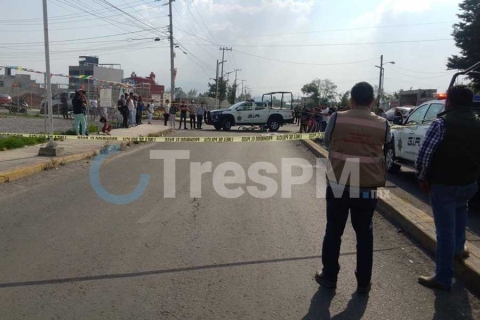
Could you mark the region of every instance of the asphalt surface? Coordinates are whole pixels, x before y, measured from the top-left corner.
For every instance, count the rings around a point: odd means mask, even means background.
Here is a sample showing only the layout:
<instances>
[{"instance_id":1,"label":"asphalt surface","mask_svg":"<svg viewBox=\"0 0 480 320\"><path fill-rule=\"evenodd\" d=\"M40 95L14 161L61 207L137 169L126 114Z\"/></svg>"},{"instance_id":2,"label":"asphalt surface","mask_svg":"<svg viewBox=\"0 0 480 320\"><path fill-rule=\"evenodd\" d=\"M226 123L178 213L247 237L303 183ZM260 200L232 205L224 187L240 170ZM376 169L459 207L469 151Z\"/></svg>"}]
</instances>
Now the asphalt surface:
<instances>
[{"instance_id":1,"label":"asphalt surface","mask_svg":"<svg viewBox=\"0 0 480 320\"><path fill-rule=\"evenodd\" d=\"M110 158L100 168L100 181L109 193L124 194L131 192L139 182L141 174L150 174L150 180L146 191L140 199L130 204L118 205L108 203L100 198L92 188L89 175L92 161L85 161L0 186L0 301L1 319L480 319L480 301L457 282L451 293L435 292L416 284L416 276L431 274L434 268L432 259L379 215L375 215L375 244L373 290L368 297L355 294L355 238L352 227L348 224L343 238L339 284L335 292L319 288L313 278L314 271L321 266L321 243L326 223L324 199L316 199L316 187L325 188L313 180L293 187L292 198L281 198L281 174L267 174L279 185L279 191L271 198L259 199L249 195L245 186L259 186L247 177L246 184L232 184L228 188L242 187L246 194L236 199L225 199L214 190L211 172L203 175L201 197L190 198L190 162L212 162L214 171L222 162L234 161L246 170L254 162L269 161L281 172L282 158L302 158L314 165L315 157L300 142L259 142L214 144L174 143L140 145ZM164 161L150 159L150 150L190 150L190 160L178 160L176 168L176 199L164 198ZM215 136L220 134L212 130L196 131L175 131L174 136ZM293 168L293 175L300 175L305 166ZM221 131L220 135L236 135L240 133Z\"/></svg>"}]
</instances>

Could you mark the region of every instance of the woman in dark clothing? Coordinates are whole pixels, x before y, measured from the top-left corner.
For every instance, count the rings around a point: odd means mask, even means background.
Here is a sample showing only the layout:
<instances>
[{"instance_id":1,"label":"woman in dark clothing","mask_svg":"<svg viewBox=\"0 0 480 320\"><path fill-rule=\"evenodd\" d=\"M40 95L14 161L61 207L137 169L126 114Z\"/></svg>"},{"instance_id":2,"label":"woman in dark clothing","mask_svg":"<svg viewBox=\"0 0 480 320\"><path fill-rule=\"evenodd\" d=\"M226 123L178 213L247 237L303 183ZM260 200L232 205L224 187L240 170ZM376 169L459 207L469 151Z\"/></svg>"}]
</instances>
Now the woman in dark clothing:
<instances>
[{"instance_id":1,"label":"woman in dark clothing","mask_svg":"<svg viewBox=\"0 0 480 320\"><path fill-rule=\"evenodd\" d=\"M141 96L138 97L138 98L136 114L136 124L138 125L142 124L141 119L142 121L142 115L144 107L143 101Z\"/></svg>"},{"instance_id":2,"label":"woman in dark clothing","mask_svg":"<svg viewBox=\"0 0 480 320\"><path fill-rule=\"evenodd\" d=\"M84 100L81 95L78 91L74 93L76 94L72 100L73 109L74 117L74 128L76 132L77 135L84 135L86 127L85 112ZM79 130L79 125L81 125L81 127Z\"/></svg>"}]
</instances>

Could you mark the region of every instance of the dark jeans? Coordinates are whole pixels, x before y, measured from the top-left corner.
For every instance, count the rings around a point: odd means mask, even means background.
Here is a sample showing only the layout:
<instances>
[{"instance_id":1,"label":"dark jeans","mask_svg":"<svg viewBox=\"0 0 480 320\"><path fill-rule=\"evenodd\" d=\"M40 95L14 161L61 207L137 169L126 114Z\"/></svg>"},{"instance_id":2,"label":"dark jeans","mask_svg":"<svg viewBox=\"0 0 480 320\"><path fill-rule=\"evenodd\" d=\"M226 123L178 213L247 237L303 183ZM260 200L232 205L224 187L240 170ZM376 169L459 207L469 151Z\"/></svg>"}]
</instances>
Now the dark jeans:
<instances>
[{"instance_id":1,"label":"dark jeans","mask_svg":"<svg viewBox=\"0 0 480 320\"><path fill-rule=\"evenodd\" d=\"M466 229L468 213L468 201L474 196L478 189L477 182L472 184L461 186L451 186L432 184L431 189L430 196L436 230L437 241L435 258L436 268L435 279L442 284L448 287L451 286L454 273L454 255L459 255L463 254L466 237Z\"/></svg>"},{"instance_id":2,"label":"dark jeans","mask_svg":"<svg viewBox=\"0 0 480 320\"><path fill-rule=\"evenodd\" d=\"M325 132L327 125L327 121L322 121L320 122L321 132Z\"/></svg>"},{"instance_id":3,"label":"dark jeans","mask_svg":"<svg viewBox=\"0 0 480 320\"><path fill-rule=\"evenodd\" d=\"M168 126L167 125L169 119L169 115L168 113L164 113L164 126Z\"/></svg>"},{"instance_id":4,"label":"dark jeans","mask_svg":"<svg viewBox=\"0 0 480 320\"><path fill-rule=\"evenodd\" d=\"M373 229L372 220L377 201L376 197L360 198L351 198L350 195L349 187L346 187L341 196L335 197L331 187L328 185L326 194L327 208L327 224L326 231L323 243L322 254L323 272L327 278L336 281L340 266L338 261L340 252L341 240L350 210L351 216L351 222L356 234L357 244L357 263L355 272L359 286L367 286L370 282L372 273L373 257ZM360 196L365 194L361 191Z\"/></svg>"},{"instance_id":5,"label":"dark jeans","mask_svg":"<svg viewBox=\"0 0 480 320\"><path fill-rule=\"evenodd\" d=\"M203 115L197 115L197 128L200 129L202 128L203 119Z\"/></svg>"},{"instance_id":6,"label":"dark jeans","mask_svg":"<svg viewBox=\"0 0 480 320\"><path fill-rule=\"evenodd\" d=\"M179 129L181 129L182 121L183 119L184 123L184 129L187 129L186 124L186 119L187 117L186 112L181 112L180 115L180 120Z\"/></svg>"},{"instance_id":7,"label":"dark jeans","mask_svg":"<svg viewBox=\"0 0 480 320\"><path fill-rule=\"evenodd\" d=\"M124 128L128 128L128 120L129 114L128 110L124 110L126 109L122 110L121 112L123 119L122 127Z\"/></svg>"},{"instance_id":8,"label":"dark jeans","mask_svg":"<svg viewBox=\"0 0 480 320\"><path fill-rule=\"evenodd\" d=\"M137 110L136 115L136 123L137 125L141 124L142 111Z\"/></svg>"},{"instance_id":9,"label":"dark jeans","mask_svg":"<svg viewBox=\"0 0 480 320\"><path fill-rule=\"evenodd\" d=\"M192 128L196 128L196 118L195 114L190 114L190 126L191 130Z\"/></svg>"}]
</instances>

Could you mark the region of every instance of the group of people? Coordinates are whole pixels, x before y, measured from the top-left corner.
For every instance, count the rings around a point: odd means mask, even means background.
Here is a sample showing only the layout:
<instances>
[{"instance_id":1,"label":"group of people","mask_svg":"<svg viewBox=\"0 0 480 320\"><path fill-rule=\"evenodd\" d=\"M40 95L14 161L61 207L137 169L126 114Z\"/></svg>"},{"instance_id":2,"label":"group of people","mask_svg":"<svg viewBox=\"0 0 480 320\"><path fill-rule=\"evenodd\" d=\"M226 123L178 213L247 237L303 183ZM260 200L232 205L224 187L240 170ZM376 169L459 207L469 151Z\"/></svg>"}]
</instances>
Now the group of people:
<instances>
[{"instance_id":1,"label":"group of people","mask_svg":"<svg viewBox=\"0 0 480 320\"><path fill-rule=\"evenodd\" d=\"M144 110L147 112L148 124L152 124L152 122L154 111L154 101L152 100L145 106L142 96L138 96L132 92L126 95L121 95L121 97L117 103L117 107L123 118L122 125L123 128L128 128L137 126L143 124L142 117Z\"/></svg>"},{"instance_id":2,"label":"group of people","mask_svg":"<svg viewBox=\"0 0 480 320\"><path fill-rule=\"evenodd\" d=\"M164 123L165 127L169 122L171 128L176 128L176 116L177 112L180 112L180 121L178 129L182 129L181 128L183 120L185 131L187 128L187 113L189 113L190 129L196 129L201 130L205 114L206 114L206 107L204 102L202 101L198 107L193 100L189 105L183 99L179 105L172 103L168 100L166 100L166 106L164 112Z\"/></svg>"},{"instance_id":3,"label":"group of people","mask_svg":"<svg viewBox=\"0 0 480 320\"><path fill-rule=\"evenodd\" d=\"M384 145L391 143L390 124L385 118L375 115L371 110L375 100L373 87L364 81L355 85L351 91L351 105L349 110L336 112L331 115L325 130L325 144L329 152L329 162L327 168L326 214L327 222L322 249L322 258L323 269L316 272L315 279L320 285L329 288L336 288L340 268L339 259L341 240L349 214L356 234L357 246L357 261L355 273L357 281L357 292L367 294L371 288L373 257L373 227L372 220L377 202L377 188L384 187L386 181ZM434 275L418 277L418 282L428 288L450 290L454 273L454 260L461 262L469 256L469 249L465 246L468 203L478 190L477 182L480 171L480 120L471 109L473 98L473 92L466 86L454 86L448 90L445 109L431 125L427 132L416 162L416 172L421 190L430 194L437 237L437 242L435 258L436 266ZM344 168L352 165L352 161L358 166L359 174L352 174L344 180Z\"/></svg>"},{"instance_id":4,"label":"group of people","mask_svg":"<svg viewBox=\"0 0 480 320\"><path fill-rule=\"evenodd\" d=\"M294 109L294 124L300 127L300 133L324 132L331 115L338 110L333 107L330 108L324 105L317 108L312 108L310 109L304 106L303 108L297 105Z\"/></svg>"},{"instance_id":5,"label":"group of people","mask_svg":"<svg viewBox=\"0 0 480 320\"><path fill-rule=\"evenodd\" d=\"M72 100L73 111L74 121L74 129L78 136L83 135L88 135L88 131L87 122L88 111L87 107L88 105L86 92L83 90L76 91ZM100 110L100 116L100 121L103 125L102 128L102 132L110 136L112 126L108 123L106 115L106 110L100 109L97 101L94 97L94 103L90 102L91 105L94 110Z\"/></svg>"}]
</instances>

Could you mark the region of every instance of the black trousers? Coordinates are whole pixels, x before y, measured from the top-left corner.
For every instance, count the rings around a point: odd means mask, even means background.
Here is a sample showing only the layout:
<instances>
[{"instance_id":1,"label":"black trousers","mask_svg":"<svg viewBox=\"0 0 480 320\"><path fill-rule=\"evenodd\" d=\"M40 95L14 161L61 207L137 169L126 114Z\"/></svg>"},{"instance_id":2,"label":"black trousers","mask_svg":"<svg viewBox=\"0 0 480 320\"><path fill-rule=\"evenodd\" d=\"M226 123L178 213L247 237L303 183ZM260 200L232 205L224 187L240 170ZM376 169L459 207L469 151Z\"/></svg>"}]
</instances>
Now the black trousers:
<instances>
[{"instance_id":1,"label":"black trousers","mask_svg":"<svg viewBox=\"0 0 480 320\"><path fill-rule=\"evenodd\" d=\"M126 109L122 110L121 112L123 119L122 127L124 128L128 128L128 120L129 114L128 110L124 110Z\"/></svg>"},{"instance_id":2,"label":"black trousers","mask_svg":"<svg viewBox=\"0 0 480 320\"><path fill-rule=\"evenodd\" d=\"M137 110L136 113L136 123L137 125L141 124L141 122L142 112Z\"/></svg>"},{"instance_id":3,"label":"black trousers","mask_svg":"<svg viewBox=\"0 0 480 320\"><path fill-rule=\"evenodd\" d=\"M190 127L191 129L196 128L196 118L195 114L190 114Z\"/></svg>"},{"instance_id":4,"label":"black trousers","mask_svg":"<svg viewBox=\"0 0 480 320\"><path fill-rule=\"evenodd\" d=\"M167 125L169 119L169 115L168 113L164 113L164 126L168 126Z\"/></svg>"},{"instance_id":5,"label":"black trousers","mask_svg":"<svg viewBox=\"0 0 480 320\"><path fill-rule=\"evenodd\" d=\"M201 129L202 128L203 116L204 115L197 115L197 129Z\"/></svg>"},{"instance_id":6,"label":"black trousers","mask_svg":"<svg viewBox=\"0 0 480 320\"><path fill-rule=\"evenodd\" d=\"M341 240L350 210L351 218L351 222L356 234L357 246L357 261L355 273L359 286L367 286L370 282L372 273L373 257L373 229L372 220L377 202L375 188L365 192L360 192L359 197L350 194L349 186L335 193L329 185L326 193L327 209L327 225L323 243L322 252L323 274L333 281L336 281L340 269L339 258L341 244Z\"/></svg>"},{"instance_id":7,"label":"black trousers","mask_svg":"<svg viewBox=\"0 0 480 320\"><path fill-rule=\"evenodd\" d=\"M185 112L181 112L180 115L180 120L179 129L181 129L182 121L183 119L184 123L184 129L187 129L186 124L186 120L187 116L186 112L184 113Z\"/></svg>"}]
</instances>

